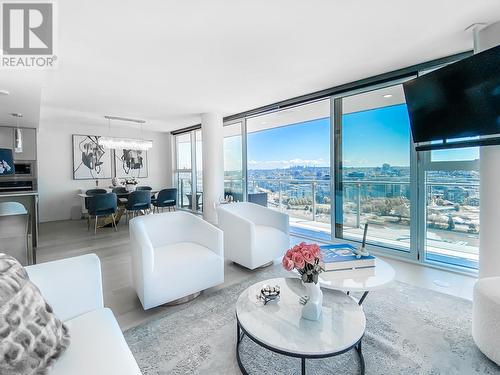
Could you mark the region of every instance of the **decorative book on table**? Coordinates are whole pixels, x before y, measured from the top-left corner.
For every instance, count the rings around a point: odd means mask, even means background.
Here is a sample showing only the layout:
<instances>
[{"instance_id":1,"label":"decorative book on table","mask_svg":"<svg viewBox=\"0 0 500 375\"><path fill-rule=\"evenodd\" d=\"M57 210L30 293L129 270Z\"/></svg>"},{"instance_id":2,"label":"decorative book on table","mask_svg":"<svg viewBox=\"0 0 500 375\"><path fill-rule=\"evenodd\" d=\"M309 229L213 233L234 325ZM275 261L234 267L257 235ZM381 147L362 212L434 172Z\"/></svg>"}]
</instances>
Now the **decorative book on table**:
<instances>
[{"instance_id":1,"label":"decorative book on table","mask_svg":"<svg viewBox=\"0 0 500 375\"><path fill-rule=\"evenodd\" d=\"M354 251L355 247L349 244L333 244L331 245L325 245L320 247L322 252L325 271L330 271L347 270L369 268L375 267L375 258L371 255L357 257Z\"/></svg>"}]
</instances>

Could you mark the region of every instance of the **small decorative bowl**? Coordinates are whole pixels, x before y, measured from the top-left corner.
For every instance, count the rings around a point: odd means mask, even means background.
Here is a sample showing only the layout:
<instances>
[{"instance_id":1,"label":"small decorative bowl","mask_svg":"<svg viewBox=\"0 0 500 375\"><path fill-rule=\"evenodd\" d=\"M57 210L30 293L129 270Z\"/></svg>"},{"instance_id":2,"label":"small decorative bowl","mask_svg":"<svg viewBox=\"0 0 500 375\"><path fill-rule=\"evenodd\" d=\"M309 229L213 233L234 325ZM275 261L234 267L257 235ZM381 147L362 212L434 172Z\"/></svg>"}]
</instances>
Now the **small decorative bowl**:
<instances>
[{"instance_id":1,"label":"small decorative bowl","mask_svg":"<svg viewBox=\"0 0 500 375\"><path fill-rule=\"evenodd\" d=\"M260 293L261 294L257 297L264 302L264 305L271 301L275 301L279 300L280 296L280 287L279 285L273 286L271 286L264 284L261 289Z\"/></svg>"}]
</instances>

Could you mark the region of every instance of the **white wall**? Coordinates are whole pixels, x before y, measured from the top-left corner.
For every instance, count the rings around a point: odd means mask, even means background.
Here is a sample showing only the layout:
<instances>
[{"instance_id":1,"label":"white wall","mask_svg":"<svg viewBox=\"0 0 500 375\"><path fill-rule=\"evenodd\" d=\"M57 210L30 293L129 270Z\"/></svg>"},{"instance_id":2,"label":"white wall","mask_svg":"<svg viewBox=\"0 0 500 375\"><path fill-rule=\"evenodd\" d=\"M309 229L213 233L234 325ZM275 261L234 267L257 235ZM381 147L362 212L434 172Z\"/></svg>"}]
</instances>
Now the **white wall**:
<instances>
[{"instance_id":1,"label":"white wall","mask_svg":"<svg viewBox=\"0 0 500 375\"><path fill-rule=\"evenodd\" d=\"M95 187L95 182L91 180L73 180L73 161L72 134L108 135L108 130L104 120L88 121L71 116L53 116L49 114L41 118L38 136L38 173L39 213L41 222L70 219L72 206L81 206L80 198L76 195L81 187L85 189ZM159 189L172 186L171 151L171 137L169 133L151 132L144 131L143 138L153 140L153 148L148 151L148 178L139 179L139 184L146 185ZM113 125L110 136L138 138L138 132L136 127ZM99 186L106 187L111 186L111 180L99 180Z\"/></svg>"},{"instance_id":2,"label":"white wall","mask_svg":"<svg viewBox=\"0 0 500 375\"><path fill-rule=\"evenodd\" d=\"M485 146L480 148L480 226L479 277L500 276L500 253L499 249L500 237L499 225L500 219L500 200L498 197L500 182L500 146ZM500 45L500 21L482 29L476 34L475 43L475 53L480 52L498 45Z\"/></svg>"}]
</instances>

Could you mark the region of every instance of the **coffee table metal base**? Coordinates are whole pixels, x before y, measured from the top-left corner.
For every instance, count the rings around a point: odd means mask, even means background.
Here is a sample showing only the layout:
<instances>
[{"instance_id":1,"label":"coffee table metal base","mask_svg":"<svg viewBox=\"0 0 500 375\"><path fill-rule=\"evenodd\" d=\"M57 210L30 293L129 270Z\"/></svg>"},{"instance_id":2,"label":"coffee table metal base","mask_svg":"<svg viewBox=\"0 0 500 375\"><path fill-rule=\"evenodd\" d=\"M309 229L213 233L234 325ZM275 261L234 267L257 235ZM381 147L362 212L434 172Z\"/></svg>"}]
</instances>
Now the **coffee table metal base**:
<instances>
[{"instance_id":1,"label":"coffee table metal base","mask_svg":"<svg viewBox=\"0 0 500 375\"><path fill-rule=\"evenodd\" d=\"M358 301L358 305L360 305L360 307L367 296L369 292L370 291L364 291L362 296L361 297ZM348 291L345 293L348 295L350 295L350 292Z\"/></svg>"},{"instance_id":2,"label":"coffee table metal base","mask_svg":"<svg viewBox=\"0 0 500 375\"><path fill-rule=\"evenodd\" d=\"M249 375L242 362L240 355L240 345L244 337L246 336L260 346L268 350L287 356L301 359L301 374L306 375L306 359L318 359L332 357L345 353L353 349L355 349L358 354L360 361L360 374L365 375L365 363L362 351L362 337L352 346L341 351L324 355L301 355L282 351L271 347L259 341L246 332L241 326L237 316L236 318L237 322L237 334L236 355L239 368L244 375Z\"/></svg>"}]
</instances>

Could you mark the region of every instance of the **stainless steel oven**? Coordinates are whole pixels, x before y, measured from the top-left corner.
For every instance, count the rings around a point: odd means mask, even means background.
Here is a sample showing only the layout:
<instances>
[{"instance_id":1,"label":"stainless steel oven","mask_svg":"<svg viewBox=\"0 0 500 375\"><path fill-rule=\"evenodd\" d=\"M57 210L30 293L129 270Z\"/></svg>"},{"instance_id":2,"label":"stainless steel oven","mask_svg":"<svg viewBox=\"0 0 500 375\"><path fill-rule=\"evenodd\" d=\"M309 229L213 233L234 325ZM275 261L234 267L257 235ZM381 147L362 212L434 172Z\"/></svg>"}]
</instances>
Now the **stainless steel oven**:
<instances>
[{"instance_id":1,"label":"stainless steel oven","mask_svg":"<svg viewBox=\"0 0 500 375\"><path fill-rule=\"evenodd\" d=\"M33 161L14 161L14 176L22 177L26 178L27 177L32 177L36 176L35 169L35 165L37 164Z\"/></svg>"},{"instance_id":2,"label":"stainless steel oven","mask_svg":"<svg viewBox=\"0 0 500 375\"><path fill-rule=\"evenodd\" d=\"M0 176L0 193L10 192L29 191L36 191L37 187L37 182L36 161L14 161L14 174L2 176Z\"/></svg>"}]
</instances>

